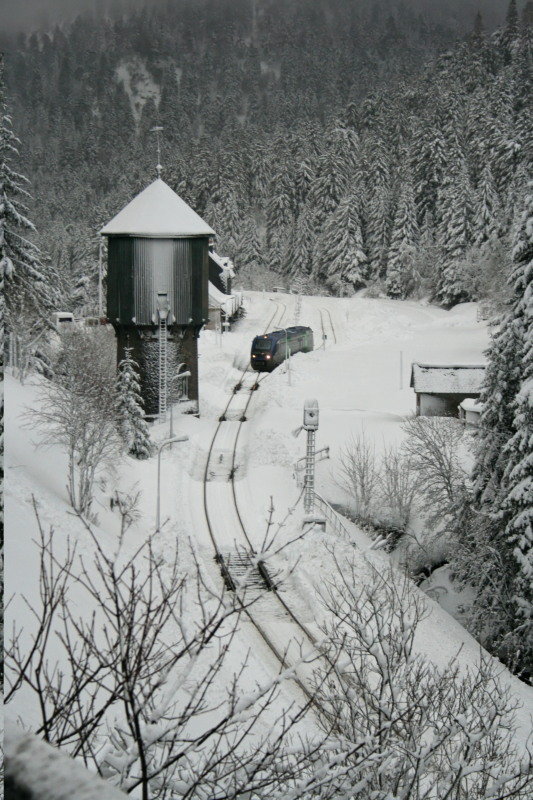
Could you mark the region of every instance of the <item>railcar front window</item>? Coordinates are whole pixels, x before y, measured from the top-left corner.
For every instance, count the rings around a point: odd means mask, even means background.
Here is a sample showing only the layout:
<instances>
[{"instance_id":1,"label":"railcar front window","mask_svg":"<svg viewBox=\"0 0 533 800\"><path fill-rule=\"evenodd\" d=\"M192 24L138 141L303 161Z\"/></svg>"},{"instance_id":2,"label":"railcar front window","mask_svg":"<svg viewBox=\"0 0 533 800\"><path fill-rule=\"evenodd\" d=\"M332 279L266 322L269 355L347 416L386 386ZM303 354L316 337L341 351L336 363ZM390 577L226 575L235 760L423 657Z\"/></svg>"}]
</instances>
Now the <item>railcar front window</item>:
<instances>
[{"instance_id":1,"label":"railcar front window","mask_svg":"<svg viewBox=\"0 0 533 800\"><path fill-rule=\"evenodd\" d=\"M264 340L257 340L254 346L254 351L263 352L270 352L271 348L271 341L262 339Z\"/></svg>"}]
</instances>

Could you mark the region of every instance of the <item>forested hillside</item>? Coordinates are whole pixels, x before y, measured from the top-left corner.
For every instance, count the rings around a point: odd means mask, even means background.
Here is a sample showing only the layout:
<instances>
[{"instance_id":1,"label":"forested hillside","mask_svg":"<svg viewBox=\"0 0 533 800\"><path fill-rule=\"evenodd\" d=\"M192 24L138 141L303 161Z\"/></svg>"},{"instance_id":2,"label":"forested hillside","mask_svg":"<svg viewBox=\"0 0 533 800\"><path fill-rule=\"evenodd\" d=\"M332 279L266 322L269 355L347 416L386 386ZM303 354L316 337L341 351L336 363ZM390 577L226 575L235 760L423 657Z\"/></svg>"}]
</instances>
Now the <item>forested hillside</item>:
<instances>
[{"instance_id":1,"label":"forested hillside","mask_svg":"<svg viewBox=\"0 0 533 800\"><path fill-rule=\"evenodd\" d=\"M533 147L532 104L533 3L511 1L501 27L489 35L479 14L467 36L457 42L456 33L392 0L380 2L344 0L180 0L117 18L83 16L50 32L4 38L7 92L15 132L22 141L20 170L30 179L35 200L30 212L39 232L39 245L57 271L62 306L72 308L93 297L98 258L98 229L154 177L157 154L153 126L162 126L163 177L219 234L218 251L233 258L245 285L261 287L266 269L286 279L306 277L310 286L338 294L364 287L393 297L426 296L447 306L463 300L498 298L510 267L509 243L531 169Z\"/></svg>"}]
</instances>

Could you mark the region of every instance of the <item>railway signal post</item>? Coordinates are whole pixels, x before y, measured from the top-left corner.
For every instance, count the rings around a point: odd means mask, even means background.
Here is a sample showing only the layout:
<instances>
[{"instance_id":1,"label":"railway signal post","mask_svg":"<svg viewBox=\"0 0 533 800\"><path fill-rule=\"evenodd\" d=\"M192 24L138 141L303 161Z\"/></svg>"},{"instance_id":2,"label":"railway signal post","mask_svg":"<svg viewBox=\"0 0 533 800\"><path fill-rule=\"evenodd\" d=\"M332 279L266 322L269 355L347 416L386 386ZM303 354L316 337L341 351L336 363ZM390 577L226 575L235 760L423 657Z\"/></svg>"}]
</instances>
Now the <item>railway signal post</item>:
<instances>
[{"instance_id":1,"label":"railway signal post","mask_svg":"<svg viewBox=\"0 0 533 800\"><path fill-rule=\"evenodd\" d=\"M315 399L307 399L304 404L303 427L307 434L307 438L305 462L304 493L304 525L311 522L325 527L325 518L319 515L314 514L315 496L314 497L315 474L315 468L317 452L315 446L315 440L319 419L319 412L318 401ZM329 452L329 448L323 448L319 453L326 453L321 457L328 457Z\"/></svg>"}]
</instances>

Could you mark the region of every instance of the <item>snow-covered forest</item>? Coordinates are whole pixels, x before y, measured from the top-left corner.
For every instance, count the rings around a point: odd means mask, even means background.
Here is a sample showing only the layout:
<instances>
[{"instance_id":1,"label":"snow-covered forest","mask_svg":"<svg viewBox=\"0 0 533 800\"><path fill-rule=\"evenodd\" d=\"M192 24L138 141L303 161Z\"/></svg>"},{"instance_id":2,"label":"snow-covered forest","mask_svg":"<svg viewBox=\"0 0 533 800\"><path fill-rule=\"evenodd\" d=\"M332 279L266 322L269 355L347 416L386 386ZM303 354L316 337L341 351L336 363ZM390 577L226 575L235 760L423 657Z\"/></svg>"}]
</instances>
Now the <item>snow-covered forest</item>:
<instances>
[{"instance_id":1,"label":"snow-covered forest","mask_svg":"<svg viewBox=\"0 0 533 800\"><path fill-rule=\"evenodd\" d=\"M422 6L386 0L178 0L125 11L114 4L32 33L0 33L0 257L2 342L10 365L7 381L6 517L10 630L6 639L6 692L12 720L65 751L123 791L141 799L364 800L530 800L533 784L531 748L533 648L533 1L508 0L499 27L487 29L481 14L454 24ZM204 330L200 337L200 417L179 413L148 427L131 349L118 364L111 325L57 332L53 311L95 317L103 300L97 289L107 258L98 230L154 178L158 152L153 127L160 130L162 177L217 233L217 251L233 260L246 314L224 333ZM247 526L254 531L253 560L268 563L303 618L312 654L252 589L244 605L215 568L201 508L212 430L223 418L252 339L280 311L278 326L300 321L315 330L315 352L298 354L256 386L255 412L246 418L239 459L226 473L227 442L212 473L224 527L223 487L236 480ZM415 417L408 361L486 362L479 427L470 432L454 419ZM311 394L319 398L323 429L331 439L330 467L316 472L327 529L307 527L299 502L297 433L303 403ZM255 604L283 656L266 655L248 624ZM234 524L228 520L224 546L237 550ZM161 450L175 432L180 444L164 452L161 480ZM270 291L279 285L299 288L287 296ZM433 599L447 599L449 615Z\"/></svg>"},{"instance_id":2,"label":"snow-covered forest","mask_svg":"<svg viewBox=\"0 0 533 800\"><path fill-rule=\"evenodd\" d=\"M153 125L164 127L162 154L165 180L219 233L221 250L232 258L250 282L269 271L307 277L311 283L336 295L366 286L391 297L428 296L445 305L472 298L498 302L502 272L509 272L509 238L524 192L531 161L531 44L532 6L511 1L497 31L486 30L481 15L464 22L462 35L414 6L346 0L307 3L179 0L116 19L86 15L65 26L30 35L4 36L6 80L16 133L23 136L22 163L36 199L33 220L41 232L42 244L59 272L63 306L82 305L92 296L98 244L93 232L142 188L156 161Z\"/></svg>"}]
</instances>

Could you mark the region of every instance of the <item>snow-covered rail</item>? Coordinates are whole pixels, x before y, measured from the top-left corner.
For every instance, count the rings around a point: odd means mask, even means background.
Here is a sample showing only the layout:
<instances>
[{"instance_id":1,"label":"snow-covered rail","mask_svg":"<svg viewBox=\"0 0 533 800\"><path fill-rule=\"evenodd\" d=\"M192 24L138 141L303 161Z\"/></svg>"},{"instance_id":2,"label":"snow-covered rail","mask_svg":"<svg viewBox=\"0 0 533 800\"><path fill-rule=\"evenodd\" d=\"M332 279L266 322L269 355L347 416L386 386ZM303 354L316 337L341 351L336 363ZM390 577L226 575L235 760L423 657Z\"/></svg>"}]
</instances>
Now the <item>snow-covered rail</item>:
<instances>
[{"instance_id":1,"label":"snow-covered rail","mask_svg":"<svg viewBox=\"0 0 533 800\"><path fill-rule=\"evenodd\" d=\"M322 334L322 341L324 346L329 335L332 340L335 345L337 341L335 330L329 309L325 308L318 308L320 316L320 322ZM327 319L327 324L325 324L325 319Z\"/></svg>"},{"instance_id":2,"label":"snow-covered rail","mask_svg":"<svg viewBox=\"0 0 533 800\"><path fill-rule=\"evenodd\" d=\"M235 386L217 426L211 444L204 473L204 512L215 558L227 589L234 592L243 610L243 619L257 631L283 669L293 669L293 678L308 702L314 702L313 693L306 684L311 662L320 655L320 637L298 618L281 595L270 575L264 560L256 550L240 514L235 487L241 468L238 452L239 435L247 418L248 410L261 381L268 378L267 374L259 376L245 369ZM268 324L270 325L281 310L278 321L282 321L286 306L278 308Z\"/></svg>"}]
</instances>

